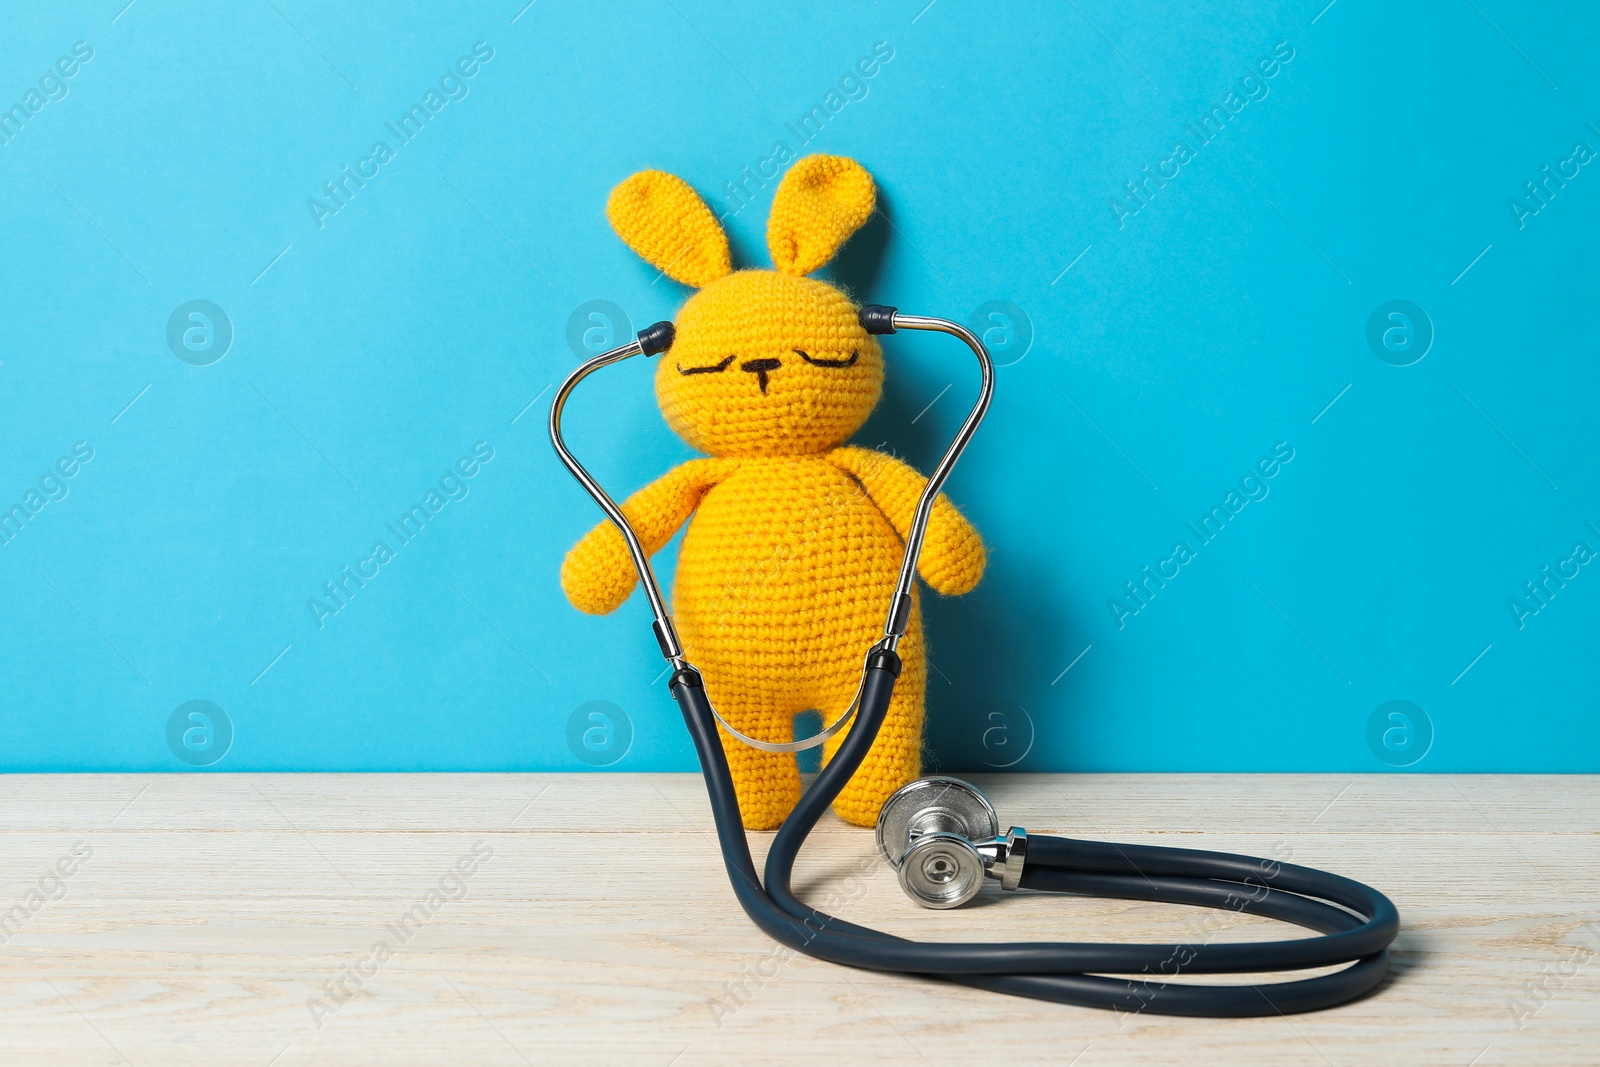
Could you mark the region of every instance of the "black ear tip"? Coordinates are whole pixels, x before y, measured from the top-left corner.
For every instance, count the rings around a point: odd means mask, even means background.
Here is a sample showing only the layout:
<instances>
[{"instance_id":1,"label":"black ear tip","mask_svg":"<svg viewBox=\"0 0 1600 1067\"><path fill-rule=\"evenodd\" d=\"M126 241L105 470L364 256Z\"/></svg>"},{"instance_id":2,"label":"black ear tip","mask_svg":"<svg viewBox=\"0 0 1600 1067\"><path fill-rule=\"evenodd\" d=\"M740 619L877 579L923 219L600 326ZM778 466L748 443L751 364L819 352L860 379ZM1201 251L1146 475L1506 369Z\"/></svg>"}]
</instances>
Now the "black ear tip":
<instances>
[{"instance_id":1,"label":"black ear tip","mask_svg":"<svg viewBox=\"0 0 1600 1067\"><path fill-rule=\"evenodd\" d=\"M637 339L645 356L653 356L669 349L673 343L675 336L675 326L669 321L659 321L638 332Z\"/></svg>"},{"instance_id":2,"label":"black ear tip","mask_svg":"<svg viewBox=\"0 0 1600 1067\"><path fill-rule=\"evenodd\" d=\"M898 312L893 306L869 304L861 306L858 315L861 326L870 334L878 335L895 333L894 315Z\"/></svg>"}]
</instances>

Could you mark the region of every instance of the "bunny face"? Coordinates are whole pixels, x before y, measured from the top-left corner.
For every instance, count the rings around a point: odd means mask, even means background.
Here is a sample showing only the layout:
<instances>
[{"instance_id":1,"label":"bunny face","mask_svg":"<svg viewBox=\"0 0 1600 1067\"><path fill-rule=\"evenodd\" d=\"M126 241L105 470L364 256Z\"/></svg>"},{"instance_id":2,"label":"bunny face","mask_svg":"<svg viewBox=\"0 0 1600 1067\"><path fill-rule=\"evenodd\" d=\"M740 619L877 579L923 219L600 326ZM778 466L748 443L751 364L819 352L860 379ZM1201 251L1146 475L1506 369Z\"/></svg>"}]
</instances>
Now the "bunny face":
<instances>
[{"instance_id":1,"label":"bunny face","mask_svg":"<svg viewBox=\"0 0 1600 1067\"><path fill-rule=\"evenodd\" d=\"M679 311L672 349L661 355L656 378L657 399L670 426L691 445L714 456L741 457L818 453L840 445L864 423L881 394L884 371L881 347L859 324L857 307L837 288L805 276L825 263L872 212L876 198L870 175L856 163L836 157L810 156L795 163L778 187L768 227L768 243L777 271L732 271L726 236L706 205L682 179L657 171L640 172L615 188L608 203L608 218L627 244L667 275L700 289Z\"/></svg>"},{"instance_id":2,"label":"bunny face","mask_svg":"<svg viewBox=\"0 0 1600 1067\"><path fill-rule=\"evenodd\" d=\"M825 452L843 443L865 422L881 395L884 371L880 345L859 325L856 308L842 292L820 281L768 271L740 271L712 283L685 303L676 320L677 332L673 347L661 356L656 378L657 399L668 424L693 447L712 455L731 457Z\"/></svg>"}]
</instances>

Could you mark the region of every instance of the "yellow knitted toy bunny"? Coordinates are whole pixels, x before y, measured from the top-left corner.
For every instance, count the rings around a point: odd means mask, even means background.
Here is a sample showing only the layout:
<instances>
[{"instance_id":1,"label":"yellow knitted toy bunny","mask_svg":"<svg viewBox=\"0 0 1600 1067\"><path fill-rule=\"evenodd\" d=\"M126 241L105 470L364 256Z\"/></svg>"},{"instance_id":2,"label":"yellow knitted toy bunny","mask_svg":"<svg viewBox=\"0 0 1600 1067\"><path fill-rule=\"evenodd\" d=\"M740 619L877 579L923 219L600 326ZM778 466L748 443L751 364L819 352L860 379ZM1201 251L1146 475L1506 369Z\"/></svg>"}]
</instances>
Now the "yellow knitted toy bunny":
<instances>
[{"instance_id":1,"label":"yellow knitted toy bunny","mask_svg":"<svg viewBox=\"0 0 1600 1067\"><path fill-rule=\"evenodd\" d=\"M906 532L925 478L889 455L842 444L864 423L880 397L884 373L881 346L860 326L854 304L839 289L805 276L825 264L875 209L871 175L850 159L817 155L798 160L780 183L768 221L768 245L777 271L732 270L726 235L704 202L686 182L662 171L640 171L613 190L606 211L613 228L634 251L672 278L699 289L677 315L675 342L661 358L656 377L657 400L670 427L709 458L690 460L629 498L621 507L650 553L656 552L689 520L677 567L672 608L686 655L703 673L709 699L735 728L764 741L789 742L797 714L815 708L829 723L847 708L857 686L862 655L882 634L885 607L896 580ZM867 758L833 805L851 823L871 826L889 793L919 776L926 674L919 606L899 649L904 665L882 730ZM561 571L562 589L578 609L598 615L618 609L637 583L623 539L610 522L602 522L569 551ZM751 749L723 733L745 825L767 830L779 825L799 798L800 782L794 757ZM980 581L986 558L978 533L941 494L933 510L920 562L922 580L946 596L965 593ZM830 739L823 754L830 759L843 735Z\"/></svg>"}]
</instances>

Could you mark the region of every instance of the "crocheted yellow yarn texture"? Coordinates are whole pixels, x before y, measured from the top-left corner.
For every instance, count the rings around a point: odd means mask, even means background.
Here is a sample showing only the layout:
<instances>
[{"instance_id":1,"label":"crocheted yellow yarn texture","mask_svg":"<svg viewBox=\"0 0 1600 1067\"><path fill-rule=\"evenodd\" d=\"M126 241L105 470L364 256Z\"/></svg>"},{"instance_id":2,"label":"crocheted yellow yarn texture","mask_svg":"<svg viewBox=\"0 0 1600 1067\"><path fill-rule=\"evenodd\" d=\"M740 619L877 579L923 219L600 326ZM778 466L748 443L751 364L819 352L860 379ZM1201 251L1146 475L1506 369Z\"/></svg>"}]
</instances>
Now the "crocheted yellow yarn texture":
<instances>
[{"instance_id":1,"label":"crocheted yellow yarn texture","mask_svg":"<svg viewBox=\"0 0 1600 1067\"><path fill-rule=\"evenodd\" d=\"M879 638L923 476L891 456L844 444L869 416L881 394L884 372L882 349L859 325L856 305L831 285L803 276L825 264L874 211L871 175L849 159L813 155L797 162L779 185L769 219L768 244L778 271L731 271L726 237L702 199L682 180L658 171L642 171L616 187L607 214L623 241L660 270L699 289L679 311L673 347L661 356L656 378L657 399L669 426L709 458L687 462L635 494L621 507L652 554L688 522L674 580L672 609L688 658L702 670L709 698L725 718L746 734L769 741L792 740L795 715L814 709L831 723L854 697L864 651ZM887 795L920 775L926 668L919 603L900 649L904 664L886 720L866 760L833 805L849 822L872 826ZM560 576L569 601L585 613L608 613L621 605L637 584L623 539L615 527L603 522L572 547ZM800 781L794 757L751 749L724 733L723 740L747 828L772 829L781 823L799 798ZM982 577L986 554L977 532L941 494L933 510L919 567L920 578L942 595L967 593ZM843 736L824 746L830 760Z\"/></svg>"}]
</instances>

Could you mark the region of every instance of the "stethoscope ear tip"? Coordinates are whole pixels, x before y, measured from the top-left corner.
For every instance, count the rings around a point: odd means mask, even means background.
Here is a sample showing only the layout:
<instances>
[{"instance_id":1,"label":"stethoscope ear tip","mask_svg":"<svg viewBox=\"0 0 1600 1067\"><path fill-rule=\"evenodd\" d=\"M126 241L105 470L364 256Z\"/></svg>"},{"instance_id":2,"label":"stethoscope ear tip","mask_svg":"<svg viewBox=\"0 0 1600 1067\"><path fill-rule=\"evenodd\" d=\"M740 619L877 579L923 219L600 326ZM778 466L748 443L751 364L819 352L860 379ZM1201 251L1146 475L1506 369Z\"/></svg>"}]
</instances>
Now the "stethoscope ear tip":
<instances>
[{"instance_id":1,"label":"stethoscope ear tip","mask_svg":"<svg viewBox=\"0 0 1600 1067\"><path fill-rule=\"evenodd\" d=\"M861 307L858 313L859 322L864 330L870 334L878 335L895 333L897 329L894 319L898 309L892 306L869 304Z\"/></svg>"},{"instance_id":2,"label":"stethoscope ear tip","mask_svg":"<svg viewBox=\"0 0 1600 1067\"><path fill-rule=\"evenodd\" d=\"M672 322L664 320L655 323L638 332L636 338L644 355L648 357L656 355L669 349L675 340L675 328Z\"/></svg>"}]
</instances>

